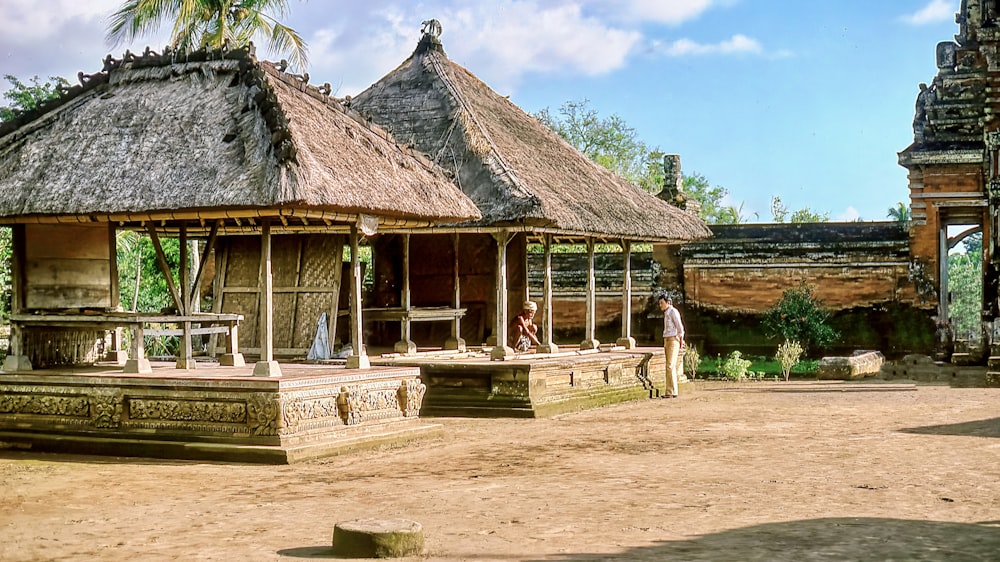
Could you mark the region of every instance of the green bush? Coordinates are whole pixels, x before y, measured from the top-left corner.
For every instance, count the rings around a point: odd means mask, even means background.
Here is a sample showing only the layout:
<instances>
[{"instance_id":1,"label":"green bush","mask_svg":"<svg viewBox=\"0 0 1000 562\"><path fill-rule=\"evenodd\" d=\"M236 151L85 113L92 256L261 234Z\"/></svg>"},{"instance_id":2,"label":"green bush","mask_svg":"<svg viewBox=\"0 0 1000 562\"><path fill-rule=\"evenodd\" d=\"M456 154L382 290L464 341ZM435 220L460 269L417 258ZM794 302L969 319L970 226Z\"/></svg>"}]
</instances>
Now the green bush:
<instances>
[{"instance_id":1,"label":"green bush","mask_svg":"<svg viewBox=\"0 0 1000 562\"><path fill-rule=\"evenodd\" d=\"M788 381L791 370L798 362L803 352L801 345L796 340L787 340L778 347L775 357L775 359L780 364L783 378Z\"/></svg>"},{"instance_id":2,"label":"green bush","mask_svg":"<svg viewBox=\"0 0 1000 562\"><path fill-rule=\"evenodd\" d=\"M742 358L742 353L737 350L732 352L722 364L721 370L727 379L734 380L744 380L747 376L753 361Z\"/></svg>"},{"instance_id":3,"label":"green bush","mask_svg":"<svg viewBox=\"0 0 1000 562\"><path fill-rule=\"evenodd\" d=\"M806 351L811 346L822 348L834 342L840 337L839 333L827 324L831 312L822 307L822 303L813 294L813 286L804 284L798 287L786 290L779 301L764 313L762 326L767 337L798 341Z\"/></svg>"}]
</instances>

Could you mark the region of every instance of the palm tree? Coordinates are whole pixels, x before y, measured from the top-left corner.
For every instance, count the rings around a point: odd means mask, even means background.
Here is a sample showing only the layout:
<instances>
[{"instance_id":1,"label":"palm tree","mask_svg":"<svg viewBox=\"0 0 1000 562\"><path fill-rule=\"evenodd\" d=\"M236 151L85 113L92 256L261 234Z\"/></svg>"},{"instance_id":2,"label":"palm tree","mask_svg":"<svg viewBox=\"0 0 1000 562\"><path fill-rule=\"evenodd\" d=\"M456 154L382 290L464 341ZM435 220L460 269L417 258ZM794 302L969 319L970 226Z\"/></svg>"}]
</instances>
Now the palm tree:
<instances>
[{"instance_id":1,"label":"palm tree","mask_svg":"<svg viewBox=\"0 0 1000 562\"><path fill-rule=\"evenodd\" d=\"M165 22L173 21L170 47L177 49L192 50L202 48L239 47L247 45L254 36L265 35L270 52L286 53L293 69L304 70L307 63L307 46L297 32L281 23L267 12L276 12L280 18L288 14L288 0L128 0L110 17L107 35L108 42L115 46L156 30Z\"/></svg>"},{"instance_id":2,"label":"palm tree","mask_svg":"<svg viewBox=\"0 0 1000 562\"><path fill-rule=\"evenodd\" d=\"M896 206L888 209L887 217L894 220L900 224L905 226L910 221L910 208L903 202L898 202Z\"/></svg>"}]
</instances>

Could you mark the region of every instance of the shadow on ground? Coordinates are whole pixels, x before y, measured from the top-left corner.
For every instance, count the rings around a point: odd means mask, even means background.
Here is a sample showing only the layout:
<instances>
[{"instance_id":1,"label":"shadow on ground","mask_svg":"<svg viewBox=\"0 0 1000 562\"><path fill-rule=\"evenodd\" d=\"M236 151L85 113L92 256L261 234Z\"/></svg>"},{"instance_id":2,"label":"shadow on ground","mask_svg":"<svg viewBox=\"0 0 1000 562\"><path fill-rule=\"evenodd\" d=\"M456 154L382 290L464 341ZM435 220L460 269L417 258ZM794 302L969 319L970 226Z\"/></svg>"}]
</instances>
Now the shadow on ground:
<instances>
[{"instance_id":1,"label":"shadow on ground","mask_svg":"<svg viewBox=\"0 0 1000 562\"><path fill-rule=\"evenodd\" d=\"M1000 417L991 419L952 424L929 426L914 428L906 428L899 431L906 433L934 435L969 436L1000 438ZM997 558L1000 559L1000 553Z\"/></svg>"},{"instance_id":2,"label":"shadow on ground","mask_svg":"<svg viewBox=\"0 0 1000 562\"><path fill-rule=\"evenodd\" d=\"M620 560L647 561L772 561L776 562L825 561L996 561L1000 552L1000 521L975 524L872 518L826 518L754 526L730 530L685 541L666 542L613 554L566 554L538 560L577 561ZM678 529L684 524L677 522Z\"/></svg>"}]
</instances>

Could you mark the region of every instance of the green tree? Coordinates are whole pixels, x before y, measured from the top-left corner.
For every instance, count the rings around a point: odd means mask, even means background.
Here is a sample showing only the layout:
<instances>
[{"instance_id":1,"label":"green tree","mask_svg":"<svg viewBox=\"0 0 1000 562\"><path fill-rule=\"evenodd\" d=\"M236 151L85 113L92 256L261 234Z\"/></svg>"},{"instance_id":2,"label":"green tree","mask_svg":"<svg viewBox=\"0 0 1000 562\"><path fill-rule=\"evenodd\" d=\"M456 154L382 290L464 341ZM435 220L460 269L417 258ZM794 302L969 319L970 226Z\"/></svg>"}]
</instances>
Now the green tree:
<instances>
[{"instance_id":1,"label":"green tree","mask_svg":"<svg viewBox=\"0 0 1000 562\"><path fill-rule=\"evenodd\" d=\"M813 286L803 284L798 287L785 290L781 298L763 314L762 326L767 337L780 339L798 341L807 352L810 346L824 347L839 339L839 334L827 324L830 314L822 305L821 301L813 295Z\"/></svg>"},{"instance_id":2,"label":"green tree","mask_svg":"<svg viewBox=\"0 0 1000 562\"><path fill-rule=\"evenodd\" d=\"M59 86L68 87L69 83L65 78L51 76L44 84L36 74L31 80L31 84L25 84L14 76L9 74L3 76L12 86L2 96L11 102L9 106L0 107L0 122L12 120L15 116L15 112L26 112L34 109L42 102L59 97Z\"/></svg>"},{"instance_id":3,"label":"green tree","mask_svg":"<svg viewBox=\"0 0 1000 562\"><path fill-rule=\"evenodd\" d=\"M810 223L827 222L829 219L829 213L819 213L813 211L807 207L793 212L790 218L790 223Z\"/></svg>"},{"instance_id":4,"label":"green tree","mask_svg":"<svg viewBox=\"0 0 1000 562\"><path fill-rule=\"evenodd\" d=\"M969 235L962 242L965 251L950 253L948 257L948 284L951 301L949 305L949 317L956 337L960 339L979 339L981 330L982 292L982 232Z\"/></svg>"},{"instance_id":5,"label":"green tree","mask_svg":"<svg viewBox=\"0 0 1000 562\"><path fill-rule=\"evenodd\" d=\"M808 223L825 222L829 220L829 213L820 213L813 211L808 207L797 210L791 213L789 218L789 209L782 201L779 196L773 196L771 200L771 211L774 223L784 223L787 217L790 223Z\"/></svg>"},{"instance_id":6,"label":"green tree","mask_svg":"<svg viewBox=\"0 0 1000 562\"><path fill-rule=\"evenodd\" d=\"M117 45L156 31L164 23L172 22L173 26L170 41L171 47L189 50L202 48L239 47L246 45L255 37L263 36L271 52L286 54L293 68L304 69L307 64L307 46L297 32L283 24L270 13L283 17L288 14L288 0L128 0L110 17L107 35L108 42Z\"/></svg>"},{"instance_id":7,"label":"green tree","mask_svg":"<svg viewBox=\"0 0 1000 562\"><path fill-rule=\"evenodd\" d=\"M597 110L590 106L589 100L569 101L562 104L555 113L546 108L533 115L590 159L650 193L658 193L663 186L662 152L649 146L639 139L637 131L616 114L606 117L600 116Z\"/></svg>"},{"instance_id":8,"label":"green tree","mask_svg":"<svg viewBox=\"0 0 1000 562\"><path fill-rule=\"evenodd\" d=\"M725 205L723 201L729 193L726 188L719 186L712 186L708 179L703 175L698 173L684 177L683 184L685 195L698 202L700 206L698 213L699 217L709 224L738 224L742 208L742 202L738 208Z\"/></svg>"},{"instance_id":9,"label":"green tree","mask_svg":"<svg viewBox=\"0 0 1000 562\"><path fill-rule=\"evenodd\" d=\"M887 217L897 222L903 226L907 226L911 218L909 206L902 202L898 202L896 206L888 209L887 213Z\"/></svg>"}]
</instances>

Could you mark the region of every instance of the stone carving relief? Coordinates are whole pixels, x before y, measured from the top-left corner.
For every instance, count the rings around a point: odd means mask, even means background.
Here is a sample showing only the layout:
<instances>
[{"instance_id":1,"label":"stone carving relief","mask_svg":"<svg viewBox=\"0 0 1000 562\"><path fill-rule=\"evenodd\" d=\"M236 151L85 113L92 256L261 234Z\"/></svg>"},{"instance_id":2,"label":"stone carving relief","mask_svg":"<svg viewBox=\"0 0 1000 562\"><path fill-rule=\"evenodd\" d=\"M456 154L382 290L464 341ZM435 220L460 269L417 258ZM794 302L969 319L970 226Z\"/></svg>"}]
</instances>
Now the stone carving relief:
<instances>
[{"instance_id":1,"label":"stone carving relief","mask_svg":"<svg viewBox=\"0 0 1000 562\"><path fill-rule=\"evenodd\" d=\"M295 430L301 423L320 420L341 423L340 414L337 402L337 395L312 398L305 398L297 397L282 401L281 406L285 429L290 433L294 433Z\"/></svg>"},{"instance_id":2,"label":"stone carving relief","mask_svg":"<svg viewBox=\"0 0 1000 562\"><path fill-rule=\"evenodd\" d=\"M17 392L13 390L2 389L0 396L0 414L22 414L84 418L90 418L90 400L85 396L65 396L30 394Z\"/></svg>"},{"instance_id":3,"label":"stone carving relief","mask_svg":"<svg viewBox=\"0 0 1000 562\"><path fill-rule=\"evenodd\" d=\"M367 391L363 385L350 385L341 388L341 392L337 399L337 404L340 416L345 425L355 425L360 424L363 420L363 404L366 398Z\"/></svg>"},{"instance_id":4,"label":"stone carving relief","mask_svg":"<svg viewBox=\"0 0 1000 562\"><path fill-rule=\"evenodd\" d=\"M418 416L426 390L426 386L419 379L409 379L402 382L397 392L398 397L397 399L400 409L404 417L414 417Z\"/></svg>"},{"instance_id":5,"label":"stone carving relief","mask_svg":"<svg viewBox=\"0 0 1000 562\"><path fill-rule=\"evenodd\" d=\"M91 405L92 422L95 427L105 429L115 429L120 428L123 408L123 393L119 390L116 389L107 391L99 391L90 397Z\"/></svg>"},{"instance_id":6,"label":"stone carving relief","mask_svg":"<svg viewBox=\"0 0 1000 562\"><path fill-rule=\"evenodd\" d=\"M129 404L129 417L133 420L156 420L192 422L233 423L247 423L247 406L242 403L236 402L221 401L217 402L181 400L143 399L130 399Z\"/></svg>"},{"instance_id":7,"label":"stone carving relief","mask_svg":"<svg viewBox=\"0 0 1000 562\"><path fill-rule=\"evenodd\" d=\"M247 415L247 424L252 434L256 436L276 436L278 433L278 420L279 408L276 397L264 394L252 394L246 403Z\"/></svg>"},{"instance_id":8,"label":"stone carving relief","mask_svg":"<svg viewBox=\"0 0 1000 562\"><path fill-rule=\"evenodd\" d=\"M957 45L953 42L939 42L936 48L936 58L937 66L939 70L951 72L955 69L956 63L956 59Z\"/></svg>"}]
</instances>

